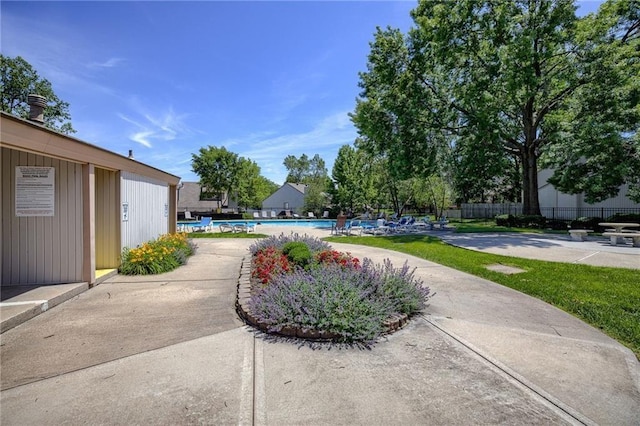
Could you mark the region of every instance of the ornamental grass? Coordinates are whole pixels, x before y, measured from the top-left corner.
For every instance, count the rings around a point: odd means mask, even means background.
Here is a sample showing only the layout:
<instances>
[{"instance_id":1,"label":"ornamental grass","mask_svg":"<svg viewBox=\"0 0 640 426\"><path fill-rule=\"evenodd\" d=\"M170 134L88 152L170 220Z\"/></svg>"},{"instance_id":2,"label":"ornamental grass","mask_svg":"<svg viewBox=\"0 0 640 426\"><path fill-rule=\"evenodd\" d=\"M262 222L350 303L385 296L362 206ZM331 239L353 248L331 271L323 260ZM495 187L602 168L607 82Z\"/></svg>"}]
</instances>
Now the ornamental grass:
<instances>
[{"instance_id":1,"label":"ornamental grass","mask_svg":"<svg viewBox=\"0 0 640 426\"><path fill-rule=\"evenodd\" d=\"M253 255L253 295L248 305L251 315L267 328L269 332L277 333L285 329L295 329L312 330L323 336L329 336L337 341L371 343L386 331L384 321L398 314L410 316L423 310L431 292L406 264L400 268L395 268L388 259L382 265L376 264L366 257L361 261L349 254L331 250L325 242L308 237L295 237L295 242L305 241L312 255L299 265L282 251L291 245L291 237L280 236L271 239L272 246L262 242L251 248Z\"/></svg>"},{"instance_id":2,"label":"ornamental grass","mask_svg":"<svg viewBox=\"0 0 640 426\"><path fill-rule=\"evenodd\" d=\"M136 248L124 248L121 257L121 264L119 268L120 273L126 275L142 275L157 274L171 271L186 263L187 258L195 252L195 247L188 239L186 233L163 234L156 239L142 244Z\"/></svg>"}]
</instances>

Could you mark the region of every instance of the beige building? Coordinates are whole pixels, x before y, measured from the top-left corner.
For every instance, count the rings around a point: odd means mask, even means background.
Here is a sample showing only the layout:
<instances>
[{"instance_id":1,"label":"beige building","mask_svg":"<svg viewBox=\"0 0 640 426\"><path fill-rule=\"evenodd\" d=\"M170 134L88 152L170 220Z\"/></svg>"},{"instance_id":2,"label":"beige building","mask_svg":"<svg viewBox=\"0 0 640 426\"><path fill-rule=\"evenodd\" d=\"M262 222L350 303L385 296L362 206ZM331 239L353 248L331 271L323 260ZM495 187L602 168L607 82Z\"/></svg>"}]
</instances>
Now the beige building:
<instances>
[{"instance_id":1,"label":"beige building","mask_svg":"<svg viewBox=\"0 0 640 426\"><path fill-rule=\"evenodd\" d=\"M83 282L94 285L105 272L117 269L121 252L124 247L135 247L162 234L176 231L176 217L177 211L176 188L180 178L129 158L48 129L36 122L21 119L2 112L0 119L1 208L0 213L2 240L0 255L2 287L26 285Z\"/></svg>"}]
</instances>

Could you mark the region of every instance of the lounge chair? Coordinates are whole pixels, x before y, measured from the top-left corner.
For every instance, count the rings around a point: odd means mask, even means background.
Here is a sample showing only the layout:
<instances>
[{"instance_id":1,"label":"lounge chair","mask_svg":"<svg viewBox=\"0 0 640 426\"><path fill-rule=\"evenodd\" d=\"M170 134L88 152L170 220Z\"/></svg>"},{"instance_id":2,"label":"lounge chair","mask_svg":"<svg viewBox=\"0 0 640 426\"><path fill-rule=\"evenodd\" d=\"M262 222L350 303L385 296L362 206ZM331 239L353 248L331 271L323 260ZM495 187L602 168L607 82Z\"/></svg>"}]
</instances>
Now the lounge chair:
<instances>
[{"instance_id":1,"label":"lounge chair","mask_svg":"<svg viewBox=\"0 0 640 426\"><path fill-rule=\"evenodd\" d=\"M364 228L362 224L362 221L358 219L354 219L356 220L352 220L345 226L345 230L348 235L355 234L357 231L358 235L362 235L362 232Z\"/></svg>"},{"instance_id":2,"label":"lounge chair","mask_svg":"<svg viewBox=\"0 0 640 426\"><path fill-rule=\"evenodd\" d=\"M277 217L276 212L272 210L270 213L270 218L272 219L276 219Z\"/></svg>"},{"instance_id":3,"label":"lounge chair","mask_svg":"<svg viewBox=\"0 0 640 426\"><path fill-rule=\"evenodd\" d=\"M395 232L399 232L404 233L411 232L415 231L415 224L416 220L414 217L410 216L403 216L395 228Z\"/></svg>"},{"instance_id":4,"label":"lounge chair","mask_svg":"<svg viewBox=\"0 0 640 426\"><path fill-rule=\"evenodd\" d=\"M255 225L253 224L245 223L243 224L235 224L234 223L232 232L239 232L237 233L244 232L248 233L251 232L255 232Z\"/></svg>"},{"instance_id":5,"label":"lounge chair","mask_svg":"<svg viewBox=\"0 0 640 426\"><path fill-rule=\"evenodd\" d=\"M220 233L229 232L234 232L234 226L226 222L219 224Z\"/></svg>"},{"instance_id":6,"label":"lounge chair","mask_svg":"<svg viewBox=\"0 0 640 426\"><path fill-rule=\"evenodd\" d=\"M370 234L375 235L382 235L388 233L389 227L385 225L386 221L383 219L379 219L375 221L370 220L368 221L364 221L361 223L362 229L362 233Z\"/></svg>"},{"instance_id":7,"label":"lounge chair","mask_svg":"<svg viewBox=\"0 0 640 426\"><path fill-rule=\"evenodd\" d=\"M185 216L185 220L198 220L197 216L195 217L192 216L190 211L186 211L184 212Z\"/></svg>"},{"instance_id":8,"label":"lounge chair","mask_svg":"<svg viewBox=\"0 0 640 426\"><path fill-rule=\"evenodd\" d=\"M415 222L413 227L417 230L422 231L429 230L433 230L434 224L430 219L429 217L423 217Z\"/></svg>"},{"instance_id":9,"label":"lounge chair","mask_svg":"<svg viewBox=\"0 0 640 426\"><path fill-rule=\"evenodd\" d=\"M210 217L202 217L199 223L198 224L194 224L191 226L193 232L205 232L210 231L210 229L212 225L212 218Z\"/></svg>"},{"instance_id":10,"label":"lounge chair","mask_svg":"<svg viewBox=\"0 0 640 426\"><path fill-rule=\"evenodd\" d=\"M253 218L255 219L259 219L260 217L260 213L258 211L254 211L253 214Z\"/></svg>"},{"instance_id":11,"label":"lounge chair","mask_svg":"<svg viewBox=\"0 0 640 426\"><path fill-rule=\"evenodd\" d=\"M336 235L344 233L346 229L346 225L347 217L345 216L338 216L336 222L332 224L332 228L331 233Z\"/></svg>"},{"instance_id":12,"label":"lounge chair","mask_svg":"<svg viewBox=\"0 0 640 426\"><path fill-rule=\"evenodd\" d=\"M449 222L446 217L447 216L442 216L437 222L440 227L441 230L443 230L447 229L447 225Z\"/></svg>"},{"instance_id":13,"label":"lounge chair","mask_svg":"<svg viewBox=\"0 0 640 426\"><path fill-rule=\"evenodd\" d=\"M410 216L404 216L397 222L388 222L388 225L391 232L401 232L406 231L406 227L407 223L410 219Z\"/></svg>"},{"instance_id":14,"label":"lounge chair","mask_svg":"<svg viewBox=\"0 0 640 426\"><path fill-rule=\"evenodd\" d=\"M308 211L308 218L313 219L315 219L316 218L314 212L310 211L309 213Z\"/></svg>"},{"instance_id":15,"label":"lounge chair","mask_svg":"<svg viewBox=\"0 0 640 426\"><path fill-rule=\"evenodd\" d=\"M324 211L322 217L324 219L328 219L329 217L329 211Z\"/></svg>"},{"instance_id":16,"label":"lounge chair","mask_svg":"<svg viewBox=\"0 0 640 426\"><path fill-rule=\"evenodd\" d=\"M267 211L263 210L261 212L261 216L263 219L267 219L268 218L268 214Z\"/></svg>"}]
</instances>

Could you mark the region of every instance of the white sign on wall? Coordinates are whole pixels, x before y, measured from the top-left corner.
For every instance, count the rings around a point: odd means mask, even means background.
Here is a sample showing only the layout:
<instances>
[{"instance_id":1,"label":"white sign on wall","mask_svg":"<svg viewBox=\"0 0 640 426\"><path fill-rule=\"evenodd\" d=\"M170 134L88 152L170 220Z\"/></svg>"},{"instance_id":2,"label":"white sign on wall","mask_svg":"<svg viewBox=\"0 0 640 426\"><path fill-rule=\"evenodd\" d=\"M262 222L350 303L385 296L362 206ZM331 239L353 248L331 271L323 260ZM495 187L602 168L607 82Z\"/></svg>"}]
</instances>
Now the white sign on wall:
<instances>
[{"instance_id":1,"label":"white sign on wall","mask_svg":"<svg viewBox=\"0 0 640 426\"><path fill-rule=\"evenodd\" d=\"M15 171L15 213L18 217L41 216L54 216L55 210L55 167L26 166L16 166Z\"/></svg>"},{"instance_id":2,"label":"white sign on wall","mask_svg":"<svg viewBox=\"0 0 640 426\"><path fill-rule=\"evenodd\" d=\"M122 205L122 220L123 222L127 222L129 218L129 203L127 202L123 202Z\"/></svg>"}]
</instances>

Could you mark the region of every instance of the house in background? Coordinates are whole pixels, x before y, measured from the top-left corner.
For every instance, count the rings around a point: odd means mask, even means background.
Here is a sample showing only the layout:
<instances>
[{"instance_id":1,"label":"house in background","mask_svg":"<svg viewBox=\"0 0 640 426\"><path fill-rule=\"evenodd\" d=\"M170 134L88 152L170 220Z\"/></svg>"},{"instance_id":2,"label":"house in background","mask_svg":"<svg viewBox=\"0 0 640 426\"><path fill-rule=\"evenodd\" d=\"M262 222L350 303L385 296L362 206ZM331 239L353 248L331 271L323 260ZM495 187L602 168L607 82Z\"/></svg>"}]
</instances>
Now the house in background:
<instances>
[{"instance_id":1,"label":"house in background","mask_svg":"<svg viewBox=\"0 0 640 426\"><path fill-rule=\"evenodd\" d=\"M216 212L219 207L223 213L230 212L234 212L238 210L238 206L236 201L225 195L220 202L217 197L204 191L199 182L183 182L178 185L177 202L179 219L184 218L184 212L187 211L199 214L210 213Z\"/></svg>"},{"instance_id":2,"label":"house in background","mask_svg":"<svg viewBox=\"0 0 640 426\"><path fill-rule=\"evenodd\" d=\"M262 209L266 211L275 211L277 213L283 210L290 210L301 214L304 207L305 199L308 186L306 184L294 183L286 183L262 202Z\"/></svg>"},{"instance_id":3,"label":"house in background","mask_svg":"<svg viewBox=\"0 0 640 426\"><path fill-rule=\"evenodd\" d=\"M176 232L176 188L180 178L134 160L132 154L126 157L43 127L41 119L24 120L2 112L0 116L0 159L2 180L0 216L2 239L0 247L1 287L69 283L86 283L89 287L104 279L104 270L114 273L119 266L121 252L124 247L134 247L168 232Z\"/></svg>"},{"instance_id":4,"label":"house in background","mask_svg":"<svg viewBox=\"0 0 640 426\"><path fill-rule=\"evenodd\" d=\"M618 195L598 203L588 204L584 199L584 194L576 194L572 195L563 193L554 188L548 181L553 173L552 169L545 169L538 172L538 187L539 201L542 215L548 218L563 219L571 220L580 217L597 217L606 218L616 213L640 213L640 203L636 203L627 197L628 190L628 185L621 186Z\"/></svg>"}]
</instances>

